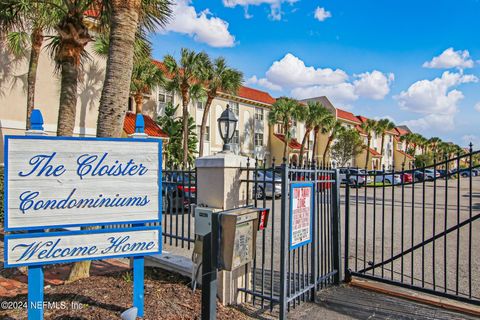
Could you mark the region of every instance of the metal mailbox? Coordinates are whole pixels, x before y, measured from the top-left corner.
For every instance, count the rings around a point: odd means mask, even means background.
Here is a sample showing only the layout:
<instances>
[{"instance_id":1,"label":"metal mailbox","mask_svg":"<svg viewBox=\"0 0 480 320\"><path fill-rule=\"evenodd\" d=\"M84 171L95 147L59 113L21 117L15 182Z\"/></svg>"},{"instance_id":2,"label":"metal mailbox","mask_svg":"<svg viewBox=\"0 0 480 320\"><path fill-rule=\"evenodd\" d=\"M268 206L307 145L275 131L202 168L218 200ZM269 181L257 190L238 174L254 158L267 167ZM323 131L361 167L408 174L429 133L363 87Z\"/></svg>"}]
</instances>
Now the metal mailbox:
<instances>
[{"instance_id":1,"label":"metal mailbox","mask_svg":"<svg viewBox=\"0 0 480 320\"><path fill-rule=\"evenodd\" d=\"M195 221L196 227L195 233L200 236L204 235L207 228L212 225L206 220L216 216L219 218L219 229L218 233L219 237L218 268L224 270L231 271L252 261L255 256L257 232L265 228L268 220L269 209L252 208L252 207L241 208L218 212L218 209L196 207L196 219L205 221ZM198 237L193 252L199 255L202 254L201 240ZM260 227L260 220L262 226Z\"/></svg>"}]
</instances>

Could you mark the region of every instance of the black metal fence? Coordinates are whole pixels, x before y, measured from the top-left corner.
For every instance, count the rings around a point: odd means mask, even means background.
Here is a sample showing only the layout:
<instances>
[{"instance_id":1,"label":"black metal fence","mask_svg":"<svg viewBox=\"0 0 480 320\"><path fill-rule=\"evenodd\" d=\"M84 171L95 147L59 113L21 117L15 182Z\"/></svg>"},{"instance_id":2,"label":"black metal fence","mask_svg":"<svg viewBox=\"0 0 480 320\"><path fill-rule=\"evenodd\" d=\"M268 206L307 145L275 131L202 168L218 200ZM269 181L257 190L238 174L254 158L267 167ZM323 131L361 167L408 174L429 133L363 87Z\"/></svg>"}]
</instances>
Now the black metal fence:
<instances>
[{"instance_id":1,"label":"black metal fence","mask_svg":"<svg viewBox=\"0 0 480 320\"><path fill-rule=\"evenodd\" d=\"M471 148L469 153L451 158L435 159L434 165L395 172L381 172L348 171L343 181L345 185L345 271L347 275L376 280L462 301L480 305L480 172L474 162L480 151L473 152ZM354 184L350 181L362 181Z\"/></svg>"},{"instance_id":2,"label":"black metal fence","mask_svg":"<svg viewBox=\"0 0 480 320\"><path fill-rule=\"evenodd\" d=\"M194 242L194 232L192 210L192 205L196 203L197 186L196 169L181 170L179 169L168 169L163 171L162 184L163 218L162 222L163 226L162 231L164 243L172 246L191 249Z\"/></svg>"},{"instance_id":3,"label":"black metal fence","mask_svg":"<svg viewBox=\"0 0 480 320\"><path fill-rule=\"evenodd\" d=\"M340 221L338 196L339 188L337 171L330 168L314 166L295 167L282 164L277 167L274 161L269 167L265 162L261 165L256 161L252 166L249 162L245 169L247 178L242 182L247 184L247 190L250 190L247 204L257 207L270 208L270 215L267 228L260 232L257 239L256 256L251 267L252 279L245 279L244 289L240 287L239 291L250 297L253 304L259 307L273 309L275 305L279 305L280 317L285 318L287 311L304 301L314 300L316 291L340 281ZM310 182L314 184L313 201L313 210L311 235L312 241L305 245L291 250L289 246L290 210L290 185L299 182Z\"/></svg>"}]
</instances>

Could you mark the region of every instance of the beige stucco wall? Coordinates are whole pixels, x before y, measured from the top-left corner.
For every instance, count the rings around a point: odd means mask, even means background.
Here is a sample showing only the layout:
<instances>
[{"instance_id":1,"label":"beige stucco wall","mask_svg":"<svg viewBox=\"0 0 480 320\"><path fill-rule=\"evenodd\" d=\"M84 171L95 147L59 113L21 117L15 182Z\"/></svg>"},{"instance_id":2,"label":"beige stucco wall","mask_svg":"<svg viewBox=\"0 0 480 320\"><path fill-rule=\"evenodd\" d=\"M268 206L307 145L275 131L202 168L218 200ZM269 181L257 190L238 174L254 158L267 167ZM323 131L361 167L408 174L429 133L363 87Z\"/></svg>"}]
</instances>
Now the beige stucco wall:
<instances>
[{"instance_id":1,"label":"beige stucco wall","mask_svg":"<svg viewBox=\"0 0 480 320\"><path fill-rule=\"evenodd\" d=\"M26 111L26 78L28 70L28 59L16 61L14 57L7 52L3 44L0 48L0 132L2 136L2 145L5 134L24 134ZM85 136L95 136L99 101L103 84L106 61L92 53L91 44L86 47L92 59L84 61L82 74L78 87L78 98L74 134ZM54 70L54 63L50 57L47 49L43 47L40 55L38 69L34 107L43 113L45 131L49 134L55 134L56 130L59 104L60 85L59 76ZM3 147L0 152L0 162L3 162Z\"/></svg>"}]
</instances>

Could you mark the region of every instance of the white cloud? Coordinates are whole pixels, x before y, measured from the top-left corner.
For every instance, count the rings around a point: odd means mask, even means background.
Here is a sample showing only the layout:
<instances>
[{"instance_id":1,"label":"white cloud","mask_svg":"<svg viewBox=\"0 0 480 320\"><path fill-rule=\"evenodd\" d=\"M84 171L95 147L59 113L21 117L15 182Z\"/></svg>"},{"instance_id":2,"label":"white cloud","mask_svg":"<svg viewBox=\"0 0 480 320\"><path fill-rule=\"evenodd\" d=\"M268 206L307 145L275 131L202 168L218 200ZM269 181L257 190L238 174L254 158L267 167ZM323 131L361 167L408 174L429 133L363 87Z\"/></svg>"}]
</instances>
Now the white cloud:
<instances>
[{"instance_id":1,"label":"white cloud","mask_svg":"<svg viewBox=\"0 0 480 320\"><path fill-rule=\"evenodd\" d=\"M339 69L333 70L329 68L321 69L323 68L315 68L311 66L307 67L304 62L289 52L279 61L275 61L266 73L266 76L269 81L284 87L300 87L314 85L330 85L342 83L348 79L348 75L344 71Z\"/></svg>"},{"instance_id":2,"label":"white cloud","mask_svg":"<svg viewBox=\"0 0 480 320\"><path fill-rule=\"evenodd\" d=\"M417 119L402 122L401 124L407 125L407 126L415 131L426 132L432 129L444 132L452 131L455 127L455 122L454 113L452 114L430 114L424 117Z\"/></svg>"},{"instance_id":3,"label":"white cloud","mask_svg":"<svg viewBox=\"0 0 480 320\"><path fill-rule=\"evenodd\" d=\"M374 71L362 73L354 76L358 79L353 82L355 88L355 92L357 95L375 100L380 100L384 98L390 91L390 85L394 78L394 73L385 74L379 71L375 70Z\"/></svg>"},{"instance_id":4,"label":"white cloud","mask_svg":"<svg viewBox=\"0 0 480 320\"><path fill-rule=\"evenodd\" d=\"M431 61L428 61L423 64L423 67L428 68L445 69L456 68L461 69L472 68L474 65L474 61L470 57L469 51L465 50L460 50L456 51L451 47L447 49L442 53L438 56L434 57Z\"/></svg>"},{"instance_id":5,"label":"white cloud","mask_svg":"<svg viewBox=\"0 0 480 320\"><path fill-rule=\"evenodd\" d=\"M268 79L264 78L260 78L260 79L255 76L253 76L248 79L247 79L246 83L249 85L257 85L273 91L278 91L282 90L282 87L273 83L271 83Z\"/></svg>"},{"instance_id":6,"label":"white cloud","mask_svg":"<svg viewBox=\"0 0 480 320\"><path fill-rule=\"evenodd\" d=\"M398 101L401 108L405 110L425 115L422 118L405 122L408 125L417 130L437 129L443 131L449 131L454 129L455 125L455 115L458 110L458 104L464 97L462 92L453 88L465 83L478 82L478 77L471 75L465 75L461 73L453 73L445 71L440 78L436 78L432 80L424 80L418 81L411 85L406 91L402 91L399 95L395 97Z\"/></svg>"},{"instance_id":7,"label":"white cloud","mask_svg":"<svg viewBox=\"0 0 480 320\"><path fill-rule=\"evenodd\" d=\"M479 102L475 104L474 109L479 112L480 112L480 102Z\"/></svg>"},{"instance_id":8,"label":"white cloud","mask_svg":"<svg viewBox=\"0 0 480 320\"><path fill-rule=\"evenodd\" d=\"M355 88L352 84L345 82L339 84L322 86L316 86L300 87L294 88L291 92L292 96L298 99L303 99L321 96L326 96L335 104L347 104L356 100L360 97L355 93Z\"/></svg>"},{"instance_id":9,"label":"white cloud","mask_svg":"<svg viewBox=\"0 0 480 320\"><path fill-rule=\"evenodd\" d=\"M457 103L464 98L463 93L457 89L449 90L452 88L464 83L474 82L478 82L478 78L473 75L464 75L461 73L452 73L446 70L440 78L436 78L432 80L421 80L416 82L409 87L407 91L402 91L399 95L395 97L399 102L399 104L403 109L418 113L427 114L433 113L450 114L457 110Z\"/></svg>"},{"instance_id":10,"label":"white cloud","mask_svg":"<svg viewBox=\"0 0 480 320\"><path fill-rule=\"evenodd\" d=\"M466 135L462 137L462 139L464 142L466 147L468 147L468 146L471 142L473 145L474 150L478 150L478 148L480 145L480 136L474 135Z\"/></svg>"},{"instance_id":11,"label":"white cloud","mask_svg":"<svg viewBox=\"0 0 480 320\"><path fill-rule=\"evenodd\" d=\"M328 11L321 7L317 7L314 13L314 18L321 22L322 22L331 17L333 17L332 16L331 12Z\"/></svg>"},{"instance_id":12,"label":"white cloud","mask_svg":"<svg viewBox=\"0 0 480 320\"><path fill-rule=\"evenodd\" d=\"M176 32L189 35L194 38L195 41L205 43L213 47L233 47L235 44L235 38L228 30L229 26L228 22L212 15L208 9L201 12L197 13L195 8L191 5L191 0L178 0L173 7L172 18L165 28L165 32Z\"/></svg>"},{"instance_id":13,"label":"white cloud","mask_svg":"<svg viewBox=\"0 0 480 320\"><path fill-rule=\"evenodd\" d=\"M225 7L233 8L237 6L243 6L245 10L245 18L249 19L249 18L253 17L248 13L248 8L250 5L257 6L264 4L270 5L270 11L269 18L273 20L281 20L283 12L282 13L281 7L282 3L292 4L300 0L222 0Z\"/></svg>"}]
</instances>

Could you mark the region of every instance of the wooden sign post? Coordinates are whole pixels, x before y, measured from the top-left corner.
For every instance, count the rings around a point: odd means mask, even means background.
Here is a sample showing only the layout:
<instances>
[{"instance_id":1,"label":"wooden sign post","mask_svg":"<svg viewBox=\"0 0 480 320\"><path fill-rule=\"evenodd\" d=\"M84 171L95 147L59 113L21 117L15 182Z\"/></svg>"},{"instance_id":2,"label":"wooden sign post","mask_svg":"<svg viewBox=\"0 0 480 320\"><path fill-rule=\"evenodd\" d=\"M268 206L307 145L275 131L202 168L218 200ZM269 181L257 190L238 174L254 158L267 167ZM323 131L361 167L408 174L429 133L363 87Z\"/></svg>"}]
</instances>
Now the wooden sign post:
<instances>
[{"instance_id":1,"label":"wooden sign post","mask_svg":"<svg viewBox=\"0 0 480 320\"><path fill-rule=\"evenodd\" d=\"M161 254L162 172L162 141L155 139L129 139L62 137L27 135L27 136L5 136L5 231L28 231L28 233L6 234L5 239L5 267L28 266L28 319L43 319L43 274L42 265L119 257L133 257L134 290L133 305L138 308L138 315L143 316L144 255ZM42 132L41 115L36 109L32 117L32 128L37 134ZM136 137L144 137L142 118L138 120ZM108 229L81 230L82 226L115 226ZM52 228L63 230L56 232L44 232ZM151 222L155 226L145 226Z\"/></svg>"}]
</instances>

